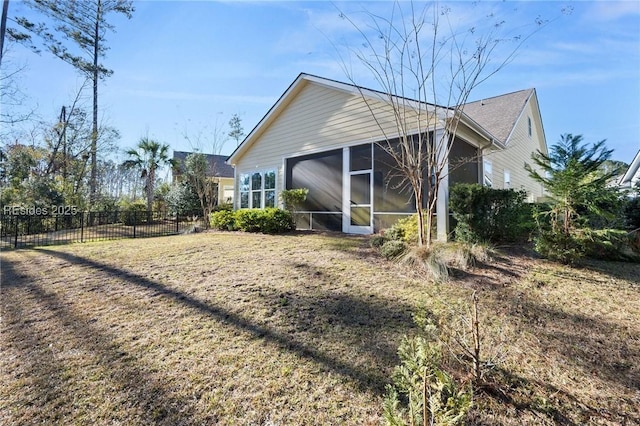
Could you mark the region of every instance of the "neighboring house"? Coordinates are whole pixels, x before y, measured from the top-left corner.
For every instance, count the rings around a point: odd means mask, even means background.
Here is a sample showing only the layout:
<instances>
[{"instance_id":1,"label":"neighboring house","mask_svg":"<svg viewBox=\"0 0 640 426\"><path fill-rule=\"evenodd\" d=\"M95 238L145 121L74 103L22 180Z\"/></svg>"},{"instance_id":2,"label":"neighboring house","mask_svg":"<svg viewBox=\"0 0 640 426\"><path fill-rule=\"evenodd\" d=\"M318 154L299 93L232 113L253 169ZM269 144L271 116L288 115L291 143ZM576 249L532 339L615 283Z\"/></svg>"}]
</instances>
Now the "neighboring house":
<instances>
[{"instance_id":1,"label":"neighboring house","mask_svg":"<svg viewBox=\"0 0 640 426\"><path fill-rule=\"evenodd\" d=\"M397 136L396 125L389 112L388 103L382 93L307 74L300 74L292 84L228 159L235 168L235 208L261 208L278 205L278 195L281 190L302 187L310 189L305 208L307 226L314 229L326 229L352 233L371 233L390 226L398 219L414 213L415 209L410 188L399 188L399 179L393 172L390 158L376 142L384 142L384 134ZM542 194L541 186L528 177L523 165L531 160L531 154L537 150L547 153L545 138L535 90L530 89L466 105L448 159L450 165L458 164L443 179L438 198L438 238L446 239L448 232L448 187L455 182L485 183L497 188L525 188L533 201ZM368 107L380 112L376 123ZM410 101L417 108L429 108L429 105ZM461 165L461 158L475 158ZM362 97L367 96L369 107Z\"/></svg>"},{"instance_id":2,"label":"neighboring house","mask_svg":"<svg viewBox=\"0 0 640 426\"><path fill-rule=\"evenodd\" d=\"M218 203L232 203L234 192L234 171L233 167L226 163L228 156L205 154L208 164L207 176L215 179L218 186ZM187 156L193 152L174 151L173 155L173 159L177 162L178 166L172 171L173 181L177 181L181 179L183 172L183 164Z\"/></svg>"},{"instance_id":3,"label":"neighboring house","mask_svg":"<svg viewBox=\"0 0 640 426\"><path fill-rule=\"evenodd\" d=\"M623 176L620 178L618 186L621 188L629 189L634 188L638 185L640 185L640 150L639 150Z\"/></svg>"}]
</instances>

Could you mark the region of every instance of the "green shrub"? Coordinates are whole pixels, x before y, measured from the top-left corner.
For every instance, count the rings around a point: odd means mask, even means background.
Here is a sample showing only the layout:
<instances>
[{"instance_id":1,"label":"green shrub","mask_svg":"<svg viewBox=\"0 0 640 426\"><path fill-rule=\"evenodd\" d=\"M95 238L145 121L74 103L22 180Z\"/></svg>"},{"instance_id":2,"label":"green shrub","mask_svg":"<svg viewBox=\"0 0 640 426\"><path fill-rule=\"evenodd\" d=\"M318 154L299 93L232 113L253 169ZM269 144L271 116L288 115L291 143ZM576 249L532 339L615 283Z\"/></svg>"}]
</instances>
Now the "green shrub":
<instances>
[{"instance_id":1,"label":"green shrub","mask_svg":"<svg viewBox=\"0 0 640 426\"><path fill-rule=\"evenodd\" d=\"M261 232L262 224L262 210L258 209L240 209L235 212L235 220L236 228L241 231L248 232Z\"/></svg>"},{"instance_id":2,"label":"green shrub","mask_svg":"<svg viewBox=\"0 0 640 426\"><path fill-rule=\"evenodd\" d=\"M640 253L635 252L632 242L632 235L623 230L608 229L600 230L594 230L586 228L577 232L574 238L578 249L585 257L602 260L625 261L636 261L640 260Z\"/></svg>"},{"instance_id":3,"label":"green shrub","mask_svg":"<svg viewBox=\"0 0 640 426\"><path fill-rule=\"evenodd\" d=\"M220 230L229 230L231 231L235 229L235 216L233 211L225 210L219 210L211 213L210 218L210 224L212 228Z\"/></svg>"},{"instance_id":4,"label":"green shrub","mask_svg":"<svg viewBox=\"0 0 640 426\"><path fill-rule=\"evenodd\" d=\"M387 236L378 234L371 237L370 242L371 247L376 248L380 248L384 243L388 241Z\"/></svg>"},{"instance_id":5,"label":"green shrub","mask_svg":"<svg viewBox=\"0 0 640 426\"><path fill-rule=\"evenodd\" d=\"M274 234L288 232L296 229L292 213L288 211L276 208L267 208L262 211L263 216L262 221L261 231L265 233Z\"/></svg>"},{"instance_id":6,"label":"green shrub","mask_svg":"<svg viewBox=\"0 0 640 426\"><path fill-rule=\"evenodd\" d=\"M295 226L292 214L288 211L275 208L269 208L265 209L243 209L237 210L234 214L235 224L235 228L241 231L248 232L260 232L273 234L287 232L294 230Z\"/></svg>"},{"instance_id":7,"label":"green shrub","mask_svg":"<svg viewBox=\"0 0 640 426\"><path fill-rule=\"evenodd\" d=\"M214 207L212 211L214 212L223 211L227 211L232 212L233 210L233 204L231 203L221 203Z\"/></svg>"},{"instance_id":8,"label":"green shrub","mask_svg":"<svg viewBox=\"0 0 640 426\"><path fill-rule=\"evenodd\" d=\"M124 225L131 226L137 224L146 223L149 215L148 215L146 203L143 201L138 200L132 202L126 201L119 203L122 210L120 213L120 220Z\"/></svg>"},{"instance_id":9,"label":"green shrub","mask_svg":"<svg viewBox=\"0 0 640 426\"><path fill-rule=\"evenodd\" d=\"M418 240L418 218L417 214L413 214L413 215L400 219L390 228L386 229L384 232L385 237L389 240L398 240L403 241L408 244L416 244Z\"/></svg>"},{"instance_id":10,"label":"green shrub","mask_svg":"<svg viewBox=\"0 0 640 426\"><path fill-rule=\"evenodd\" d=\"M631 229L636 229L640 228L640 196L630 199L625 203L624 210L624 214L627 227Z\"/></svg>"},{"instance_id":11,"label":"green shrub","mask_svg":"<svg viewBox=\"0 0 640 426\"><path fill-rule=\"evenodd\" d=\"M385 258L390 259L396 258L403 254L406 249L406 245L403 241L397 240L389 240L383 244L380 248L380 252Z\"/></svg>"},{"instance_id":12,"label":"green shrub","mask_svg":"<svg viewBox=\"0 0 640 426\"><path fill-rule=\"evenodd\" d=\"M450 206L453 217L456 222L455 234L456 240L468 242L512 242L526 239L535 227L532 214L531 206L525 203L526 191L518 191L510 189L494 189L476 184L458 184L451 187L450 198Z\"/></svg>"},{"instance_id":13,"label":"green shrub","mask_svg":"<svg viewBox=\"0 0 640 426\"><path fill-rule=\"evenodd\" d=\"M385 240L390 241L394 240L399 241L404 241L404 229L395 225L390 228L385 230L384 232L384 236Z\"/></svg>"},{"instance_id":14,"label":"green shrub","mask_svg":"<svg viewBox=\"0 0 640 426\"><path fill-rule=\"evenodd\" d=\"M306 188L297 188L293 189L282 190L280 193L280 198L283 203L285 209L292 212L299 210L305 201L307 197L309 190Z\"/></svg>"},{"instance_id":15,"label":"green shrub","mask_svg":"<svg viewBox=\"0 0 640 426\"><path fill-rule=\"evenodd\" d=\"M432 424L453 426L463 424L467 415L473 404L473 393L471 387L459 387L454 378L443 370L443 361L444 355L442 345L438 337L438 330L431 319L424 330L424 336L404 337L398 349L398 353L401 364L395 367L392 378L393 384L386 387L387 392L383 404L383 415L387 425L415 425ZM425 412L430 418L424 419Z\"/></svg>"}]
</instances>

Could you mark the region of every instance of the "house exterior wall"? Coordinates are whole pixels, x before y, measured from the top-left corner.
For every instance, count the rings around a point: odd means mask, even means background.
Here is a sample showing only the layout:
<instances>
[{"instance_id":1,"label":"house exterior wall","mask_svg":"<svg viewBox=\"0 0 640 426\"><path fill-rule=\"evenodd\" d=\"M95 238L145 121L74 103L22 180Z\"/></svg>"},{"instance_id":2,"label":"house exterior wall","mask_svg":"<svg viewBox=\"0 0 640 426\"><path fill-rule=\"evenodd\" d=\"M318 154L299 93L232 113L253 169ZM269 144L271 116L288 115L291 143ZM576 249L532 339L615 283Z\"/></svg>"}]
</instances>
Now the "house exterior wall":
<instances>
[{"instance_id":1,"label":"house exterior wall","mask_svg":"<svg viewBox=\"0 0 640 426\"><path fill-rule=\"evenodd\" d=\"M500 189L525 189L528 194L528 199L533 202L544 195L544 190L542 185L532 179L524 168L525 164L535 166L531 158L532 153L542 149L546 154L546 145L536 98L532 96L522 112L506 144L506 149L490 151L484 150L484 160L490 162L493 187ZM505 170L510 178L510 185L505 182ZM529 132L529 118L531 122L531 136Z\"/></svg>"},{"instance_id":2,"label":"house exterior wall","mask_svg":"<svg viewBox=\"0 0 640 426\"><path fill-rule=\"evenodd\" d=\"M308 204L309 223L322 222L311 216L325 214L327 227L338 227L341 219L343 231L366 233L383 227L414 210L410 194L394 193L398 187L384 170L382 157L376 154L375 142L395 139L399 133L392 108L384 99L376 99L377 93L365 89L366 99L351 86L311 76L296 80L230 158L235 170L234 208L259 208L280 205L278 194L287 187L309 186L315 191ZM543 188L530 178L524 168L525 163L532 164L531 152L547 149L536 97L533 91L522 111L505 144L506 148L487 130L472 121L460 122L449 158L443 158L445 174L439 192L438 213L448 211L448 184L458 182L487 182L497 188L524 188L530 195L531 202L543 195ZM416 123L415 128L403 129L402 133L416 134L430 129L416 126L428 116L423 109L420 121L413 102L408 108L408 122ZM368 168L353 165L353 158L362 163L359 152L364 145L370 151ZM448 234L447 214L438 214L438 236ZM454 167L458 158L470 158L477 153L481 159ZM330 195L330 202L326 203L320 194ZM488 147L494 139L499 146ZM435 131L442 136L444 130L440 128ZM508 123L514 123L513 112ZM372 219L369 223L365 220L367 215ZM499 139L507 137L503 132ZM403 200L396 199L402 194Z\"/></svg>"},{"instance_id":3,"label":"house exterior wall","mask_svg":"<svg viewBox=\"0 0 640 426\"><path fill-rule=\"evenodd\" d=\"M221 204L229 202L233 202L234 196L233 198L234 192L234 178L218 178L218 199L219 204ZM231 198L231 200L228 199Z\"/></svg>"},{"instance_id":4,"label":"house exterior wall","mask_svg":"<svg viewBox=\"0 0 640 426\"><path fill-rule=\"evenodd\" d=\"M385 135L394 136L398 133L391 108L381 102L369 101L375 110L378 121L385 131L372 119L371 111L360 95L352 94L339 90L328 88L312 82L308 82L258 138L247 152L239 158L235 166L236 176L258 170L276 170L277 174L276 188L278 192L284 188L284 159L305 154L320 152L383 139ZM239 202L238 185L236 185L236 208L240 207Z\"/></svg>"}]
</instances>

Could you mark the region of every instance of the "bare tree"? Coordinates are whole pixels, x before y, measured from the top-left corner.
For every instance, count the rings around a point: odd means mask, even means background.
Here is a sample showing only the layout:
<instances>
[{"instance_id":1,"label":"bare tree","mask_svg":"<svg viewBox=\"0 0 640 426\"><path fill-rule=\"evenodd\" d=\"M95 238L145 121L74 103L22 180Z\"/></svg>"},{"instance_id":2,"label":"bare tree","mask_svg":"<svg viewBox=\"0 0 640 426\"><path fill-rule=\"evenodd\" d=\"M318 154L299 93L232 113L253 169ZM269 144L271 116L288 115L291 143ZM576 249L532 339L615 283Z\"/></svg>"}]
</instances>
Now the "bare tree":
<instances>
[{"instance_id":1,"label":"bare tree","mask_svg":"<svg viewBox=\"0 0 640 426\"><path fill-rule=\"evenodd\" d=\"M449 153L460 123L465 117L463 109L473 90L508 64L525 41L541 28L546 22L537 17L532 24L532 28L527 35L506 36L505 22L492 15L487 16L484 27L459 28L454 25L451 9L430 2L419 11L415 4L395 2L388 18L364 11L368 24L362 25L340 12L340 17L350 23L363 40L362 48L349 50L373 78L380 88L378 92L362 89L347 62L342 60L343 69L350 81L357 87L373 118L384 136L378 144L393 160L394 166L404 185L411 187L418 218L418 244L429 247L432 242L431 231L438 202L438 196L442 197L449 171Z\"/></svg>"}]
</instances>

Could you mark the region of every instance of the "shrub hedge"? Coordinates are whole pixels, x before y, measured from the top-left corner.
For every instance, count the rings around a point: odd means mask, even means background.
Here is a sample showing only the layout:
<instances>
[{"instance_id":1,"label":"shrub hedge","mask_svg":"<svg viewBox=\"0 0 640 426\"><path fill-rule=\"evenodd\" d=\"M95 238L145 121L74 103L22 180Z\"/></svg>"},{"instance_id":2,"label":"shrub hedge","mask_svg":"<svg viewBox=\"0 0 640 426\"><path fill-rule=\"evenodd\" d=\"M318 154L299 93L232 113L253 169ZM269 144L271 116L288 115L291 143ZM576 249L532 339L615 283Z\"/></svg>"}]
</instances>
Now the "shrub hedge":
<instances>
[{"instance_id":1,"label":"shrub hedge","mask_svg":"<svg viewBox=\"0 0 640 426\"><path fill-rule=\"evenodd\" d=\"M241 209L234 212L226 210L222 210L212 213L210 219L210 223L213 228L221 230L238 230L246 232L259 232L271 234L282 233L295 230L295 224L291 212L275 208L267 208L265 209Z\"/></svg>"},{"instance_id":2,"label":"shrub hedge","mask_svg":"<svg viewBox=\"0 0 640 426\"><path fill-rule=\"evenodd\" d=\"M530 204L525 203L526 191L509 189L494 189L476 184L458 184L451 187L450 198L450 207L454 218L457 223L454 232L457 240L467 242L513 242L527 239L535 227Z\"/></svg>"}]
</instances>

